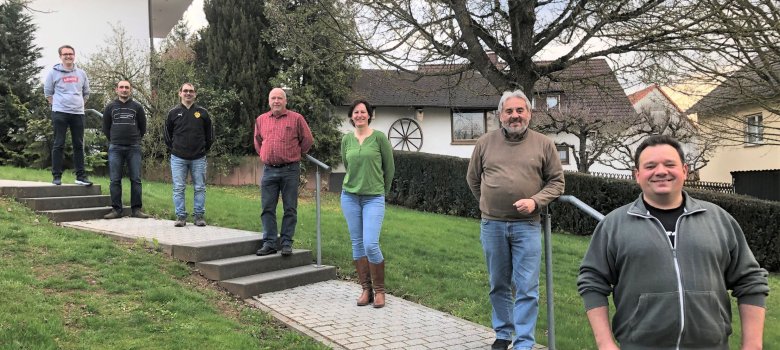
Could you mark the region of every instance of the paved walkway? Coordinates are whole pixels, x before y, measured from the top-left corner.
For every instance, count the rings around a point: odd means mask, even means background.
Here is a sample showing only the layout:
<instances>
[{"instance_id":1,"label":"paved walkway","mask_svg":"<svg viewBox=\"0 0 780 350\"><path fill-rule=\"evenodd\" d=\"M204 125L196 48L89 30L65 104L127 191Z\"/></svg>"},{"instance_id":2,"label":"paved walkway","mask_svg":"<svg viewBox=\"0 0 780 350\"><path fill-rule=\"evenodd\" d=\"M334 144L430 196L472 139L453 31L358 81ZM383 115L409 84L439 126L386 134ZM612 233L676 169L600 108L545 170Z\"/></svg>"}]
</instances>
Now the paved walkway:
<instances>
[{"instance_id":1,"label":"paved walkway","mask_svg":"<svg viewBox=\"0 0 780 350\"><path fill-rule=\"evenodd\" d=\"M170 254L172 245L187 245L195 243L217 240L248 237L253 238L258 236L258 232L253 232L213 226L199 227L194 225L190 220L185 227L175 227L173 220L141 219L129 217L112 220L90 220L61 223L65 226L100 233L124 240L133 241L141 239L149 241L156 241L166 253Z\"/></svg>"},{"instance_id":2,"label":"paved walkway","mask_svg":"<svg viewBox=\"0 0 780 350\"><path fill-rule=\"evenodd\" d=\"M268 312L284 323L335 349L488 349L494 338L494 333L491 329L388 294L386 307L377 310L370 306L360 307L355 305L355 299L360 293L360 286L355 283L333 280L260 295L244 300L248 303ZM171 220L126 218L112 220L93 220L62 223L65 226L99 233L125 240L135 241L140 239L157 242L165 252L170 253L172 245L181 245L219 239L250 237L256 236L258 232L252 232L212 226L199 227L189 224L182 228L175 228ZM547 349L538 344L534 349ZM6 180L3 185L10 185Z\"/></svg>"},{"instance_id":3,"label":"paved walkway","mask_svg":"<svg viewBox=\"0 0 780 350\"><path fill-rule=\"evenodd\" d=\"M358 307L354 303L361 290L359 284L335 280L307 285L283 291L263 294L247 300L247 302L270 313L286 324L335 349L488 349L494 338L494 332L489 328L457 318L436 310L389 295L386 306L379 310L370 306ZM212 226L198 227L189 224L182 228L174 227L171 220L124 218L113 220L94 220L62 223L64 226L101 233L127 240L156 240L165 251L170 252L170 246L219 239L257 236L257 232L251 232Z\"/></svg>"}]
</instances>

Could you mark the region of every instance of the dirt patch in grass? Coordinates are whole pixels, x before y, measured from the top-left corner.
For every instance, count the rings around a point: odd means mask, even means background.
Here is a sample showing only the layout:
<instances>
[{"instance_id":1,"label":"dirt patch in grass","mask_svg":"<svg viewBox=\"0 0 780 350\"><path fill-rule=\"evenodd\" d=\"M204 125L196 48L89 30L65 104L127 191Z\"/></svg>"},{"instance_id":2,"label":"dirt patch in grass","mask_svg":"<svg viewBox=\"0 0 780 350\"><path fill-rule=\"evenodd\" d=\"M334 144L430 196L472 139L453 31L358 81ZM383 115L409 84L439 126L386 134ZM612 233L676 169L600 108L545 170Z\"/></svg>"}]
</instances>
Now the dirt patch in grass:
<instances>
[{"instance_id":1,"label":"dirt patch in grass","mask_svg":"<svg viewBox=\"0 0 780 350\"><path fill-rule=\"evenodd\" d=\"M55 276L61 276L73 270L74 264L64 263L65 264L41 265L37 265L37 264L32 267L32 271L35 276L37 280L43 281L47 280Z\"/></svg>"},{"instance_id":2,"label":"dirt patch in grass","mask_svg":"<svg viewBox=\"0 0 780 350\"><path fill-rule=\"evenodd\" d=\"M217 281L213 281L208 279L203 276L194 268L194 264L188 264L190 268L191 274L183 279L183 283L190 287L203 292L210 297L209 299L221 314L229 318L246 326L253 327L268 327L268 324L264 325L252 323L247 323L242 316L242 312L248 309L252 309L259 313L264 313L264 312L247 303L241 298L232 294L222 287L218 285ZM276 329L290 329L287 325L280 321L268 315L267 319L270 320L270 325Z\"/></svg>"},{"instance_id":3,"label":"dirt patch in grass","mask_svg":"<svg viewBox=\"0 0 780 350\"><path fill-rule=\"evenodd\" d=\"M216 307L220 313L229 317L234 320L239 320L241 307L246 307L242 299L230 293L225 289L218 285L218 281L213 281L206 278L199 273L194 264L189 263L190 274L181 281L190 288L194 288L205 293L210 300L214 302Z\"/></svg>"}]
</instances>

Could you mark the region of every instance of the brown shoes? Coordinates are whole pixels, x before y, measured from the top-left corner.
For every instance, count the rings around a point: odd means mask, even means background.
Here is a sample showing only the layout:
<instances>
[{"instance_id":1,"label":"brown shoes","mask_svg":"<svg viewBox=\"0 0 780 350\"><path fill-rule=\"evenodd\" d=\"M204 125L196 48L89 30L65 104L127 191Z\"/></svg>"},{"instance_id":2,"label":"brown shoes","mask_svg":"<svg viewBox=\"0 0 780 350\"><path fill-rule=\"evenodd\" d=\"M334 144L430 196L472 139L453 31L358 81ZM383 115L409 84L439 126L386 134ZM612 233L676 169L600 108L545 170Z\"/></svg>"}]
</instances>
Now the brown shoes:
<instances>
[{"instance_id":1,"label":"brown shoes","mask_svg":"<svg viewBox=\"0 0 780 350\"><path fill-rule=\"evenodd\" d=\"M131 216L135 218L139 218L144 219L151 218L151 216L145 213L139 208L137 209L133 209L132 212Z\"/></svg>"},{"instance_id":2,"label":"brown shoes","mask_svg":"<svg viewBox=\"0 0 780 350\"><path fill-rule=\"evenodd\" d=\"M194 222L193 222L196 226L203 227L207 225L202 215L195 215L194 218Z\"/></svg>"},{"instance_id":3,"label":"brown shoes","mask_svg":"<svg viewBox=\"0 0 780 350\"><path fill-rule=\"evenodd\" d=\"M369 263L370 270L370 274L373 281L374 298L373 307L376 308L381 308L385 306L385 294L384 273L385 263L383 260L380 264L375 264Z\"/></svg>"},{"instance_id":4,"label":"brown shoes","mask_svg":"<svg viewBox=\"0 0 780 350\"><path fill-rule=\"evenodd\" d=\"M374 298L371 279L369 264L367 257L364 256L357 260L353 260L357 273L359 281L362 287L362 292L360 296L357 300L357 306L365 306L373 302Z\"/></svg>"},{"instance_id":5,"label":"brown shoes","mask_svg":"<svg viewBox=\"0 0 780 350\"><path fill-rule=\"evenodd\" d=\"M111 212L103 216L104 219L114 219L121 218L122 216L122 214L118 211L114 209L112 209Z\"/></svg>"}]
</instances>

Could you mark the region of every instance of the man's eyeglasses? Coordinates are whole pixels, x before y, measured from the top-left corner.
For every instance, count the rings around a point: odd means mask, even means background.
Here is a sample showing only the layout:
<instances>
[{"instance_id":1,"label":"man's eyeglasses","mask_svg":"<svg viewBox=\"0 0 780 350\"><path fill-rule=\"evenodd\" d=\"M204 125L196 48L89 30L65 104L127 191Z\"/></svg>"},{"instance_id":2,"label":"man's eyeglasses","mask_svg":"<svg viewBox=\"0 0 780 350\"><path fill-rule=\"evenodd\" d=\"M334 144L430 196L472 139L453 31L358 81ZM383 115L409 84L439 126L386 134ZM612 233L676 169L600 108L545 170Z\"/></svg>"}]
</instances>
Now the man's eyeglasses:
<instances>
[{"instance_id":1,"label":"man's eyeglasses","mask_svg":"<svg viewBox=\"0 0 780 350\"><path fill-rule=\"evenodd\" d=\"M182 89L181 91L184 93L195 93L197 92L193 89Z\"/></svg>"},{"instance_id":2,"label":"man's eyeglasses","mask_svg":"<svg viewBox=\"0 0 780 350\"><path fill-rule=\"evenodd\" d=\"M72 53L65 53L61 54L61 56L73 56L76 54Z\"/></svg>"}]
</instances>

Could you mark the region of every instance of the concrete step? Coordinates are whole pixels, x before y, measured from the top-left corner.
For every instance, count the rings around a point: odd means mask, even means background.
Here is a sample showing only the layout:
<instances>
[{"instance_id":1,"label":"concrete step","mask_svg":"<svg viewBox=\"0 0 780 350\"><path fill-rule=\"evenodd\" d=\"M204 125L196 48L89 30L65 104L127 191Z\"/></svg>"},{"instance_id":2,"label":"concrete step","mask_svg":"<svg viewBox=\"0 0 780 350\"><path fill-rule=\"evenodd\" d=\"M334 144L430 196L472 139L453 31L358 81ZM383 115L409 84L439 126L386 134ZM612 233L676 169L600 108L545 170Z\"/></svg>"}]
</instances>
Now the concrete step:
<instances>
[{"instance_id":1,"label":"concrete step","mask_svg":"<svg viewBox=\"0 0 780 350\"><path fill-rule=\"evenodd\" d=\"M47 210L39 211L39 213L45 215L55 222L63 222L89 220L102 219L104 215L109 213L113 209L109 206L104 207L97 207L83 208L69 209ZM131 210L130 207L123 207L123 216L127 216L131 214Z\"/></svg>"},{"instance_id":2,"label":"concrete step","mask_svg":"<svg viewBox=\"0 0 780 350\"><path fill-rule=\"evenodd\" d=\"M222 259L253 254L261 247L262 243L261 235L250 236L204 241L188 243L184 245L173 245L171 253L173 257L183 261L196 263Z\"/></svg>"},{"instance_id":3,"label":"concrete step","mask_svg":"<svg viewBox=\"0 0 780 350\"><path fill-rule=\"evenodd\" d=\"M55 185L42 183L42 185L10 187L0 187L0 195L21 198L54 197L82 196L97 195L101 195L101 190L100 185L87 186L75 185L65 185L57 186Z\"/></svg>"},{"instance_id":4,"label":"concrete step","mask_svg":"<svg viewBox=\"0 0 780 350\"><path fill-rule=\"evenodd\" d=\"M308 284L329 280L336 278L336 268L332 266L323 266L307 265L288 269L263 273L221 281L218 284L232 293L242 298L246 298L260 294L292 288Z\"/></svg>"},{"instance_id":5,"label":"concrete step","mask_svg":"<svg viewBox=\"0 0 780 350\"><path fill-rule=\"evenodd\" d=\"M87 195L83 196L73 196L51 197L25 198L17 198L17 200L36 211L48 210L69 209L95 207L103 207L111 205L111 200L109 195Z\"/></svg>"},{"instance_id":6,"label":"concrete step","mask_svg":"<svg viewBox=\"0 0 780 350\"><path fill-rule=\"evenodd\" d=\"M211 280L220 281L245 276L302 266L313 263L311 250L297 249L293 249L293 256L285 257L278 253L272 255L262 256L250 255L234 257L197 263L196 266L202 275Z\"/></svg>"}]
</instances>

